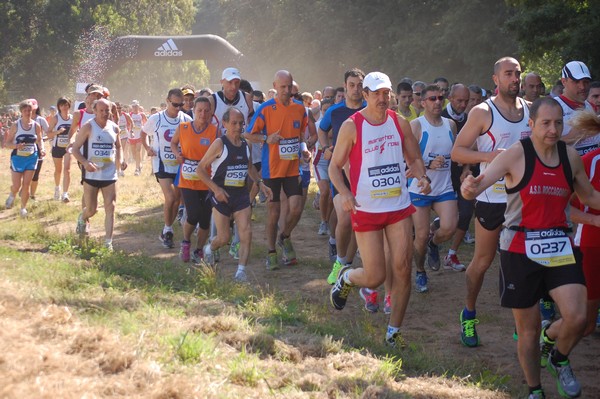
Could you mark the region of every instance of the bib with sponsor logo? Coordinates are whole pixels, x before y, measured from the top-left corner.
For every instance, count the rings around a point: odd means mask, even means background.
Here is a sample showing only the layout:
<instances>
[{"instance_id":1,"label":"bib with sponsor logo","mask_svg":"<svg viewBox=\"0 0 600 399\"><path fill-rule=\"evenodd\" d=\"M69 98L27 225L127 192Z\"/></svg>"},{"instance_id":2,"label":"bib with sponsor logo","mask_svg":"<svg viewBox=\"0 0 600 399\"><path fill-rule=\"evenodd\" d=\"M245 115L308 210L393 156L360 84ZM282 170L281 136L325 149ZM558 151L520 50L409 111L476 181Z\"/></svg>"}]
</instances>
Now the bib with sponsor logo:
<instances>
[{"instance_id":1,"label":"bib with sponsor logo","mask_svg":"<svg viewBox=\"0 0 600 399\"><path fill-rule=\"evenodd\" d=\"M541 265L548 267L553 267L562 266L575 263L575 259L570 239L566 233L559 229L547 229L536 231L526 231L525 243L526 254L529 259Z\"/></svg>"}]
</instances>

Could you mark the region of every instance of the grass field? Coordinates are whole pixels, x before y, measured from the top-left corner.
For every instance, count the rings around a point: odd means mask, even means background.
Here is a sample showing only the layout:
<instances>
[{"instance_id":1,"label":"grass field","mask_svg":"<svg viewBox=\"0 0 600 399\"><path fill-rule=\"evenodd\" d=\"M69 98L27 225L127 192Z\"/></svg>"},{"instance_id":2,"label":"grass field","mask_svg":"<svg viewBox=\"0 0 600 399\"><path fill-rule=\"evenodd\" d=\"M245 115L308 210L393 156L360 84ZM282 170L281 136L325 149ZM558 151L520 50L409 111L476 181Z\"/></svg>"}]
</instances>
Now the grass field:
<instances>
[{"instance_id":1,"label":"grass field","mask_svg":"<svg viewBox=\"0 0 600 399\"><path fill-rule=\"evenodd\" d=\"M305 291L306 285L292 285L287 289L265 280L246 285L234 284L226 272L235 264L231 261L220 269L181 263L173 251L167 254L158 245L155 234L161 227L161 194L146 165L143 176L134 178L131 171L118 184L117 221L114 252L107 252L102 245L103 210L92 219L92 239L82 243L74 235L74 222L79 212L80 185L73 184L70 205L53 201L52 165L47 160L35 202L30 203L28 219L18 217L18 208L0 211L0 316L0 398L107 397L200 398L502 398L514 396L523 389L494 365L475 358L470 362L447 351L433 352L426 347L428 336L411 335L409 348L395 352L382 344L383 318L376 319L358 309L338 318L328 306L326 296L312 294L327 291L320 280L317 291ZM301 268L307 276L328 273L328 261L309 256ZM7 196L10 179L6 150L1 156L0 193ZM264 238L255 232L254 259L264 252ZM313 209L307 209L304 221L311 221L310 235L319 218ZM264 207L257 208L257 224L264 219ZM256 259L254 265L262 265L262 259Z\"/></svg>"}]
</instances>

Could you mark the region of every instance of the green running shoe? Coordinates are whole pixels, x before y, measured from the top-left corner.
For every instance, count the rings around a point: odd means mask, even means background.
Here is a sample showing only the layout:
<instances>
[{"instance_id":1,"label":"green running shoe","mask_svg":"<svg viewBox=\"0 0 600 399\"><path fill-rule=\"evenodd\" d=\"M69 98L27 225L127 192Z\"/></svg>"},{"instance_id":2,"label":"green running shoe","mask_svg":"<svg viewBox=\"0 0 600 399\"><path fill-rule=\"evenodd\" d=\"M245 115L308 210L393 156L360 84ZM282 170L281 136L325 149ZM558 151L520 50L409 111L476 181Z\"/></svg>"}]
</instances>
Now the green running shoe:
<instances>
[{"instance_id":1,"label":"green running shoe","mask_svg":"<svg viewBox=\"0 0 600 399\"><path fill-rule=\"evenodd\" d=\"M479 319L463 319L463 310L460 315L461 329L461 340L464 345L468 347L477 347L479 344L479 338L477 334L475 325L479 323Z\"/></svg>"},{"instance_id":2,"label":"green running shoe","mask_svg":"<svg viewBox=\"0 0 600 399\"><path fill-rule=\"evenodd\" d=\"M327 278L327 283L331 285L335 284L337 278L340 270L343 266L338 260L336 260L328 277Z\"/></svg>"}]
</instances>

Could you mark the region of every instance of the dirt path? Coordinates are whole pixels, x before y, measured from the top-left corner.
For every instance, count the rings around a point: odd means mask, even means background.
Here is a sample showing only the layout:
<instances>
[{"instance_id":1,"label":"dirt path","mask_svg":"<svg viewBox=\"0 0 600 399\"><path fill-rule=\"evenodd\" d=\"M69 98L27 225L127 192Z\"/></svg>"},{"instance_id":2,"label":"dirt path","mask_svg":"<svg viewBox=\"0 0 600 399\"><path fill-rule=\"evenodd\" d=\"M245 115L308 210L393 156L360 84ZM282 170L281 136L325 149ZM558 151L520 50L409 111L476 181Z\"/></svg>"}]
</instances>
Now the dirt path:
<instances>
[{"instance_id":1,"label":"dirt path","mask_svg":"<svg viewBox=\"0 0 600 399\"><path fill-rule=\"evenodd\" d=\"M425 294L412 293L403 329L407 341L422 344L426 352L435 352L445 358L451 358L460 363L476 361L501 374L509 375L515 384L524 383L516 353L516 343L512 338L514 326L511 312L499 306L498 289L498 259L496 259L485 280L478 302L478 332L481 338L481 346L474 349L463 346L460 341L459 313L464 305L465 275L454 271L428 271L430 292ZM263 255L251 257L249 269L250 282L296 296L301 296L304 300L330 307L328 297L330 286L324 281L330 269L327 253L327 238L316 234L318 221L317 211L308 208L293 235L293 240L300 262L298 266L286 267L274 272L265 270ZM575 372L583 387L584 397L600 397L599 361L600 347L599 343L600 333L596 332L579 343L571 357ZM177 258L178 248L169 251L161 247L153 234L145 234L143 239L121 228L115 238L115 247L134 252L138 251L155 256ZM331 317L350 321L365 317L361 298L353 291L343 312L331 311ZM256 211L257 221L253 223L253 234L255 245L265 248L264 230L265 206L260 204ZM235 272L236 263L227 253L221 256L220 268L223 275L232 277ZM542 382L549 398L557 397L553 380L547 371L542 370ZM369 316L383 333L388 318L381 312ZM468 263L473 249L473 245L463 245L459 253L461 261ZM384 295L380 289L380 302ZM435 370L443 375L444 370ZM176 238L181 236L176 231Z\"/></svg>"},{"instance_id":2,"label":"dirt path","mask_svg":"<svg viewBox=\"0 0 600 399\"><path fill-rule=\"evenodd\" d=\"M424 350L459 363L476 361L500 374L505 374L511 377L515 386L523 381L516 354L516 344L512 337L514 325L510 311L500 307L497 291L498 263L497 258L486 278L478 303L479 332L482 344L479 348L473 349L462 346L459 339L460 330L458 317L463 305L465 286L465 274L448 271L428 272L430 292L425 294L412 293L402 332L408 341L423 346ZM307 209L292 238L300 261L298 266L286 267L274 272L266 271L264 265L264 233L265 205L257 207L257 220L253 225L255 247L254 254L261 253L251 258L248 270L251 283L304 299L328 309L332 318L347 321L350 327L355 320L370 320L374 328L381 330L382 337L388 320L383 313L367 314L363 311L362 301L356 292L352 293L347 306L342 312L333 311L329 304L328 295L330 287L325 281L330 269L327 253L327 238L317 235L318 213L312 209ZM115 249L167 259L177 259L179 247L167 251L157 240L158 231L146 226L161 226L162 213L159 208L146 209L136 206L127 207L117 204L118 215L114 243ZM571 357L575 372L583 387L584 397L600 397L599 363L600 347L599 342L600 334L596 332L580 342ZM222 253L219 273L228 278L232 277L237 264L228 254ZM552 380L547 372L542 371L542 382L549 398L558 397ZM93 219L91 235L100 237L104 234L100 226L103 215L99 214ZM473 249L468 245L463 245L458 255L464 263L468 263ZM52 224L53 231L65 232L74 230L74 223ZM151 178L143 195L160 195ZM0 223L6 218L14 217L14 211L0 211ZM181 229L176 227L176 241L181 240ZM50 170L45 170L45 176L50 181ZM445 370L431 370L441 376ZM69 206L77 207L78 201L73 201ZM78 198L79 194L76 190L71 198ZM0 362L6 361L6 357L0 357ZM7 315L0 312L2 319ZM139 227L144 221L144 228Z\"/></svg>"}]
</instances>

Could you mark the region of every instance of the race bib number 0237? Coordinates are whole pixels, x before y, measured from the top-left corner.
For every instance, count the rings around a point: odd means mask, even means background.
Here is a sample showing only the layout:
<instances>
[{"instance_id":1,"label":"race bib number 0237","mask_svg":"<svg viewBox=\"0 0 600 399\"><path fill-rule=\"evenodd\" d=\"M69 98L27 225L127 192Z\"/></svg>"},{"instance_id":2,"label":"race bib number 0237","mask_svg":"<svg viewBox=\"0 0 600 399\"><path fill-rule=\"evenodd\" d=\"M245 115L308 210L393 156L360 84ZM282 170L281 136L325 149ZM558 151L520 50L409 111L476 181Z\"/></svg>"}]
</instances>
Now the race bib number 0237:
<instances>
[{"instance_id":1,"label":"race bib number 0237","mask_svg":"<svg viewBox=\"0 0 600 399\"><path fill-rule=\"evenodd\" d=\"M531 231L526 232L525 242L526 254L529 259L541 265L548 267L557 267L575 263L575 260L570 239L564 231L557 229L545 229L547 230Z\"/></svg>"}]
</instances>

